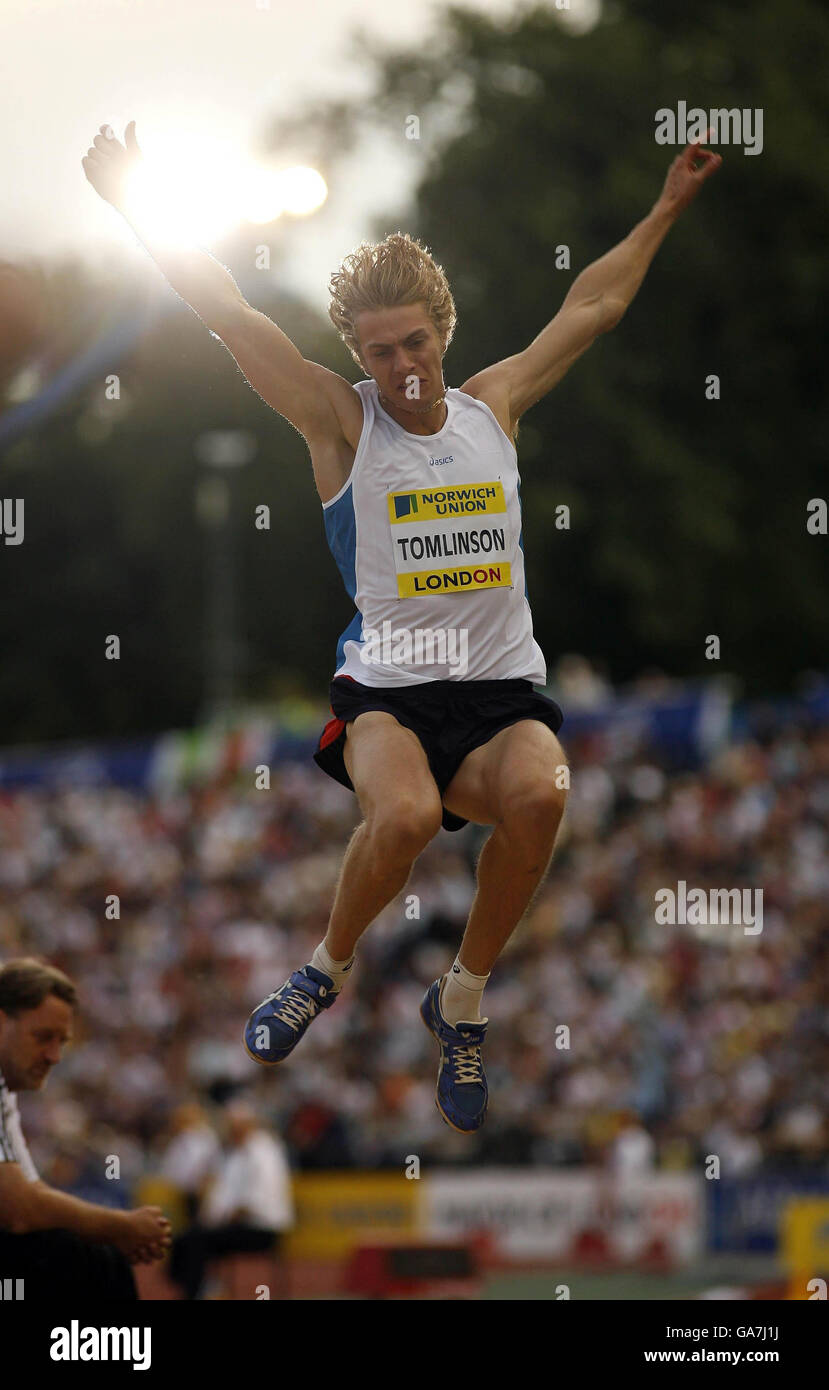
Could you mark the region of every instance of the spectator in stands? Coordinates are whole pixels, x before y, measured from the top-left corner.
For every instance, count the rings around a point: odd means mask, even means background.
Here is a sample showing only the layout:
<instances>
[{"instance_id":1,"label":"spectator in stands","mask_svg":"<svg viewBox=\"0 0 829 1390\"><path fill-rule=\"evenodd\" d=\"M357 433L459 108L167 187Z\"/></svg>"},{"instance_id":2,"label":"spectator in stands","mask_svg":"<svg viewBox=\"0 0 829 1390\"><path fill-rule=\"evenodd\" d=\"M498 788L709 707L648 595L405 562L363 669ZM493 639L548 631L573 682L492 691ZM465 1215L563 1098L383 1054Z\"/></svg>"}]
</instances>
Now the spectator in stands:
<instances>
[{"instance_id":1,"label":"spectator in stands","mask_svg":"<svg viewBox=\"0 0 829 1390\"><path fill-rule=\"evenodd\" d=\"M197 1102L187 1102L177 1107L171 1118L170 1126L172 1135L160 1163L160 1175L174 1184L186 1196L188 1217L191 1221L195 1219L206 1191L210 1176L220 1156L220 1143L203 1108Z\"/></svg>"},{"instance_id":2,"label":"spectator in stands","mask_svg":"<svg viewBox=\"0 0 829 1390\"><path fill-rule=\"evenodd\" d=\"M169 1242L169 1224L157 1206L124 1212L89 1203L51 1188L40 1180L23 1135L17 1102L19 1090L41 1090L72 1034L76 990L65 974L30 957L8 961L0 970L0 1262L4 1275L25 1281L23 1297L52 1298L67 1296L96 1301L138 1299L131 1264L160 1258Z\"/></svg>"},{"instance_id":3,"label":"spectator in stands","mask_svg":"<svg viewBox=\"0 0 829 1390\"><path fill-rule=\"evenodd\" d=\"M641 1124L635 1112L631 1111L623 1111L619 1119L618 1130L609 1150L608 1158L611 1171L621 1179L645 1177L654 1171L655 1144L651 1136Z\"/></svg>"},{"instance_id":4,"label":"spectator in stands","mask_svg":"<svg viewBox=\"0 0 829 1390\"><path fill-rule=\"evenodd\" d=\"M109 1152L116 1132L123 1176L158 1175L168 1114L198 1093L216 1098L245 1084L272 1110L297 1168L401 1166L411 1151L427 1163L482 1165L515 1162L577 1167L604 1152L616 1111L632 1106L655 1143L656 1168L698 1166L717 1151L725 1177L789 1167L824 1170L826 1149L826 904L829 896L829 727L818 710L808 718L744 716L744 733L690 761L653 742L639 715L606 726L597 712L568 745L574 776L555 867L504 958L503 976L492 986L503 1031L492 1062L500 1093L499 1123L471 1138L454 1135L437 1114L428 1033L408 1024L448 942L459 939L472 900L479 827L436 837L418 861L405 894L381 913L367 941L354 993L326 1019L302 1066L251 1083L237 1021L296 957L322 939L345 844L357 819L352 795L311 766L275 759L269 796L250 787L250 779L205 778L149 787L6 784L0 758L0 955L43 955L82 984L86 1028L26 1124L36 1167L59 1188L68 1180L53 1167L61 1135L75 1152ZM705 888L764 888L764 925L756 937L732 927L656 924L654 892L681 880ZM395 1112L380 1097L395 1077L407 1078ZM118 893L122 920L109 922L95 905ZM568 1022L579 1046L560 1048L555 1028Z\"/></svg>"},{"instance_id":5,"label":"spectator in stands","mask_svg":"<svg viewBox=\"0 0 829 1390\"><path fill-rule=\"evenodd\" d=\"M219 1158L214 1180L203 1203L200 1222L174 1240L169 1271L171 1279L182 1288L187 1299L197 1299L202 1288L210 1259L239 1253L271 1251L278 1256L284 1235L295 1223L290 1171L284 1146L276 1136L264 1129L254 1108L245 1101L233 1101L226 1108L228 1151Z\"/></svg>"}]
</instances>

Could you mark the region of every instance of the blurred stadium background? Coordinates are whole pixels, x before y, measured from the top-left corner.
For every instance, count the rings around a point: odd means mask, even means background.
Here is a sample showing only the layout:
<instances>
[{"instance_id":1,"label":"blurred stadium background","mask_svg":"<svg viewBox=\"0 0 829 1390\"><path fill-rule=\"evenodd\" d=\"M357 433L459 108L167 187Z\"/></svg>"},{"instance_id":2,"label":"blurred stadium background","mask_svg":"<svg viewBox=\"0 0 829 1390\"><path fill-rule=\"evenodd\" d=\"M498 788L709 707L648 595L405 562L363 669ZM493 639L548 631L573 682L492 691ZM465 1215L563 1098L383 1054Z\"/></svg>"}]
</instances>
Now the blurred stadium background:
<instances>
[{"instance_id":1,"label":"blurred stadium background","mask_svg":"<svg viewBox=\"0 0 829 1390\"><path fill-rule=\"evenodd\" d=\"M442 15L442 45L360 54L375 97L281 110L262 142L324 171L332 197L308 223L238 224L211 245L253 303L279 322L307 356L354 377L320 304L296 289L305 244L332 269L347 250L348 171L365 156L366 111L387 145L378 170L408 160L408 195L364 221L366 237L401 226L424 237L450 275L461 319L446 365L450 385L528 342L559 306L573 275L555 269L555 247L570 244L574 275L648 211L674 152L653 144L653 112L678 100L765 110L766 150L753 160L727 148L719 177L665 244L626 318L522 424L519 452L530 597L574 780L552 871L487 986L490 1118L471 1140L447 1129L434 1107L436 1054L416 1015L421 993L456 951L472 895L481 828L436 837L404 890L363 937L350 990L283 1069L260 1074L240 1047L245 1017L321 940L357 803L309 761L325 718L334 644L350 613L329 557L303 442L246 387L228 356L135 249L29 256L11 236L0 245L0 493L25 500L25 542L0 549L0 960L34 953L68 972L82 995L76 1041L41 1096L20 1098L29 1145L44 1180L100 1203L160 1201L182 1231L194 1207L175 1160L184 1130L215 1151L230 1098L250 1099L291 1160L296 1217L280 1262L240 1256L213 1271L210 1297L391 1295L508 1298L805 1297L806 1276L827 1275L827 927L829 923L829 607L825 535L806 531L808 502L826 494L819 302L828 150L819 60L829 47L829 19L812 3L678 6L652 3L579 6L574 25L547 3L525 11L476 3ZM763 931L656 924L653 893L678 884L764 890ZM138 1272L144 1297L175 1296L162 1268ZM63 150L95 215L79 164L90 135ZM424 122L419 146L400 137L411 111ZM704 402L707 373L722 376L723 400ZM104 660L105 637L120 634L121 660ZM705 659L710 633L721 637L722 660ZM103 1176L111 1154L120 1157L121 1181ZM253 524L262 503L272 509L269 531ZM555 528L560 505L571 507L571 529ZM255 264L263 240L272 248L269 270Z\"/></svg>"}]
</instances>

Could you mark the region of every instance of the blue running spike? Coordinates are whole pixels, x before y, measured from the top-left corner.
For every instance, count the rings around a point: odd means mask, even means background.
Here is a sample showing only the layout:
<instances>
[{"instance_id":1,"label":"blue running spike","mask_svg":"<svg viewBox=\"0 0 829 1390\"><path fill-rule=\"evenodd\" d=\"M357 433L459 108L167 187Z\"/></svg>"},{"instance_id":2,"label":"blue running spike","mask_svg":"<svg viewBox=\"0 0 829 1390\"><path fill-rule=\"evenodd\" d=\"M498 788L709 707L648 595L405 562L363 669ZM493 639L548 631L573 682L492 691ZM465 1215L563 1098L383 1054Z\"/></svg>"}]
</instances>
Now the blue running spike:
<instances>
[{"instance_id":1,"label":"blue running spike","mask_svg":"<svg viewBox=\"0 0 829 1390\"><path fill-rule=\"evenodd\" d=\"M244 1046L250 1057L262 1065L269 1066L278 1064L290 1054L321 1010L330 1008L338 996L331 978L311 965L294 972L280 988L265 999L251 1014L244 1031Z\"/></svg>"},{"instance_id":2,"label":"blue running spike","mask_svg":"<svg viewBox=\"0 0 829 1390\"><path fill-rule=\"evenodd\" d=\"M440 1012L439 997L441 982L440 978L430 986L420 1006L420 1013L425 1025L440 1044L440 1060L435 1097L437 1107L443 1119L452 1127L462 1133L474 1133L484 1123L488 1101L488 1089L480 1050L485 1038L488 1022L460 1022L454 1026L449 1024Z\"/></svg>"}]
</instances>

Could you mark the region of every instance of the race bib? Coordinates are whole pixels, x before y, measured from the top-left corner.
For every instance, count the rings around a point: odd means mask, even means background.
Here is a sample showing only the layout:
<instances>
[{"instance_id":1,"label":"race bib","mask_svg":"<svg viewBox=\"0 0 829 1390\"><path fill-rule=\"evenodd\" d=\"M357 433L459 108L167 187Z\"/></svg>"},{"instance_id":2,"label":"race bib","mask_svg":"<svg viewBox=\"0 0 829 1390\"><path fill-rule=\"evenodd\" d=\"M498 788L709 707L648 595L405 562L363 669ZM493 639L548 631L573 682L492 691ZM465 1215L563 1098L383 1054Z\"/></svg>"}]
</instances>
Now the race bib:
<instances>
[{"instance_id":1,"label":"race bib","mask_svg":"<svg viewBox=\"0 0 829 1390\"><path fill-rule=\"evenodd\" d=\"M398 597L425 596L500 587L512 587L510 556L512 551L505 496L500 479L491 482L388 493L388 507L396 574Z\"/></svg>"}]
</instances>

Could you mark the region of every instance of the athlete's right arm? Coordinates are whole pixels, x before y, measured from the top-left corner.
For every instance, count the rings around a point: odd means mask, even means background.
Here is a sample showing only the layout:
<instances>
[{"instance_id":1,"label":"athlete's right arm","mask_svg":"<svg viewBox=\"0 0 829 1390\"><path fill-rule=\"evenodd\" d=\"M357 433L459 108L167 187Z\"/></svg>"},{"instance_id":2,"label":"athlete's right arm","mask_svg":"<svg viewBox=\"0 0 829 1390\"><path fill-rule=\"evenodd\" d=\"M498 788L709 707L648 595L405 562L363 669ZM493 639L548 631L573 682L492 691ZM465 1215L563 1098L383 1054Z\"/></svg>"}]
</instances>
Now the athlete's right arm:
<instances>
[{"instance_id":1,"label":"athlete's right arm","mask_svg":"<svg viewBox=\"0 0 829 1390\"><path fill-rule=\"evenodd\" d=\"M293 343L274 322L248 304L229 271L205 250L194 246L178 248L159 242L126 204L127 179L142 156L135 137L135 121L126 126L124 146L103 126L82 162L87 179L104 200L110 202L133 228L173 288L229 349L246 378L266 403L279 412L305 436L311 450L316 482L321 495L333 496L347 476L362 426L362 407L357 393L343 378L304 358Z\"/></svg>"}]
</instances>

